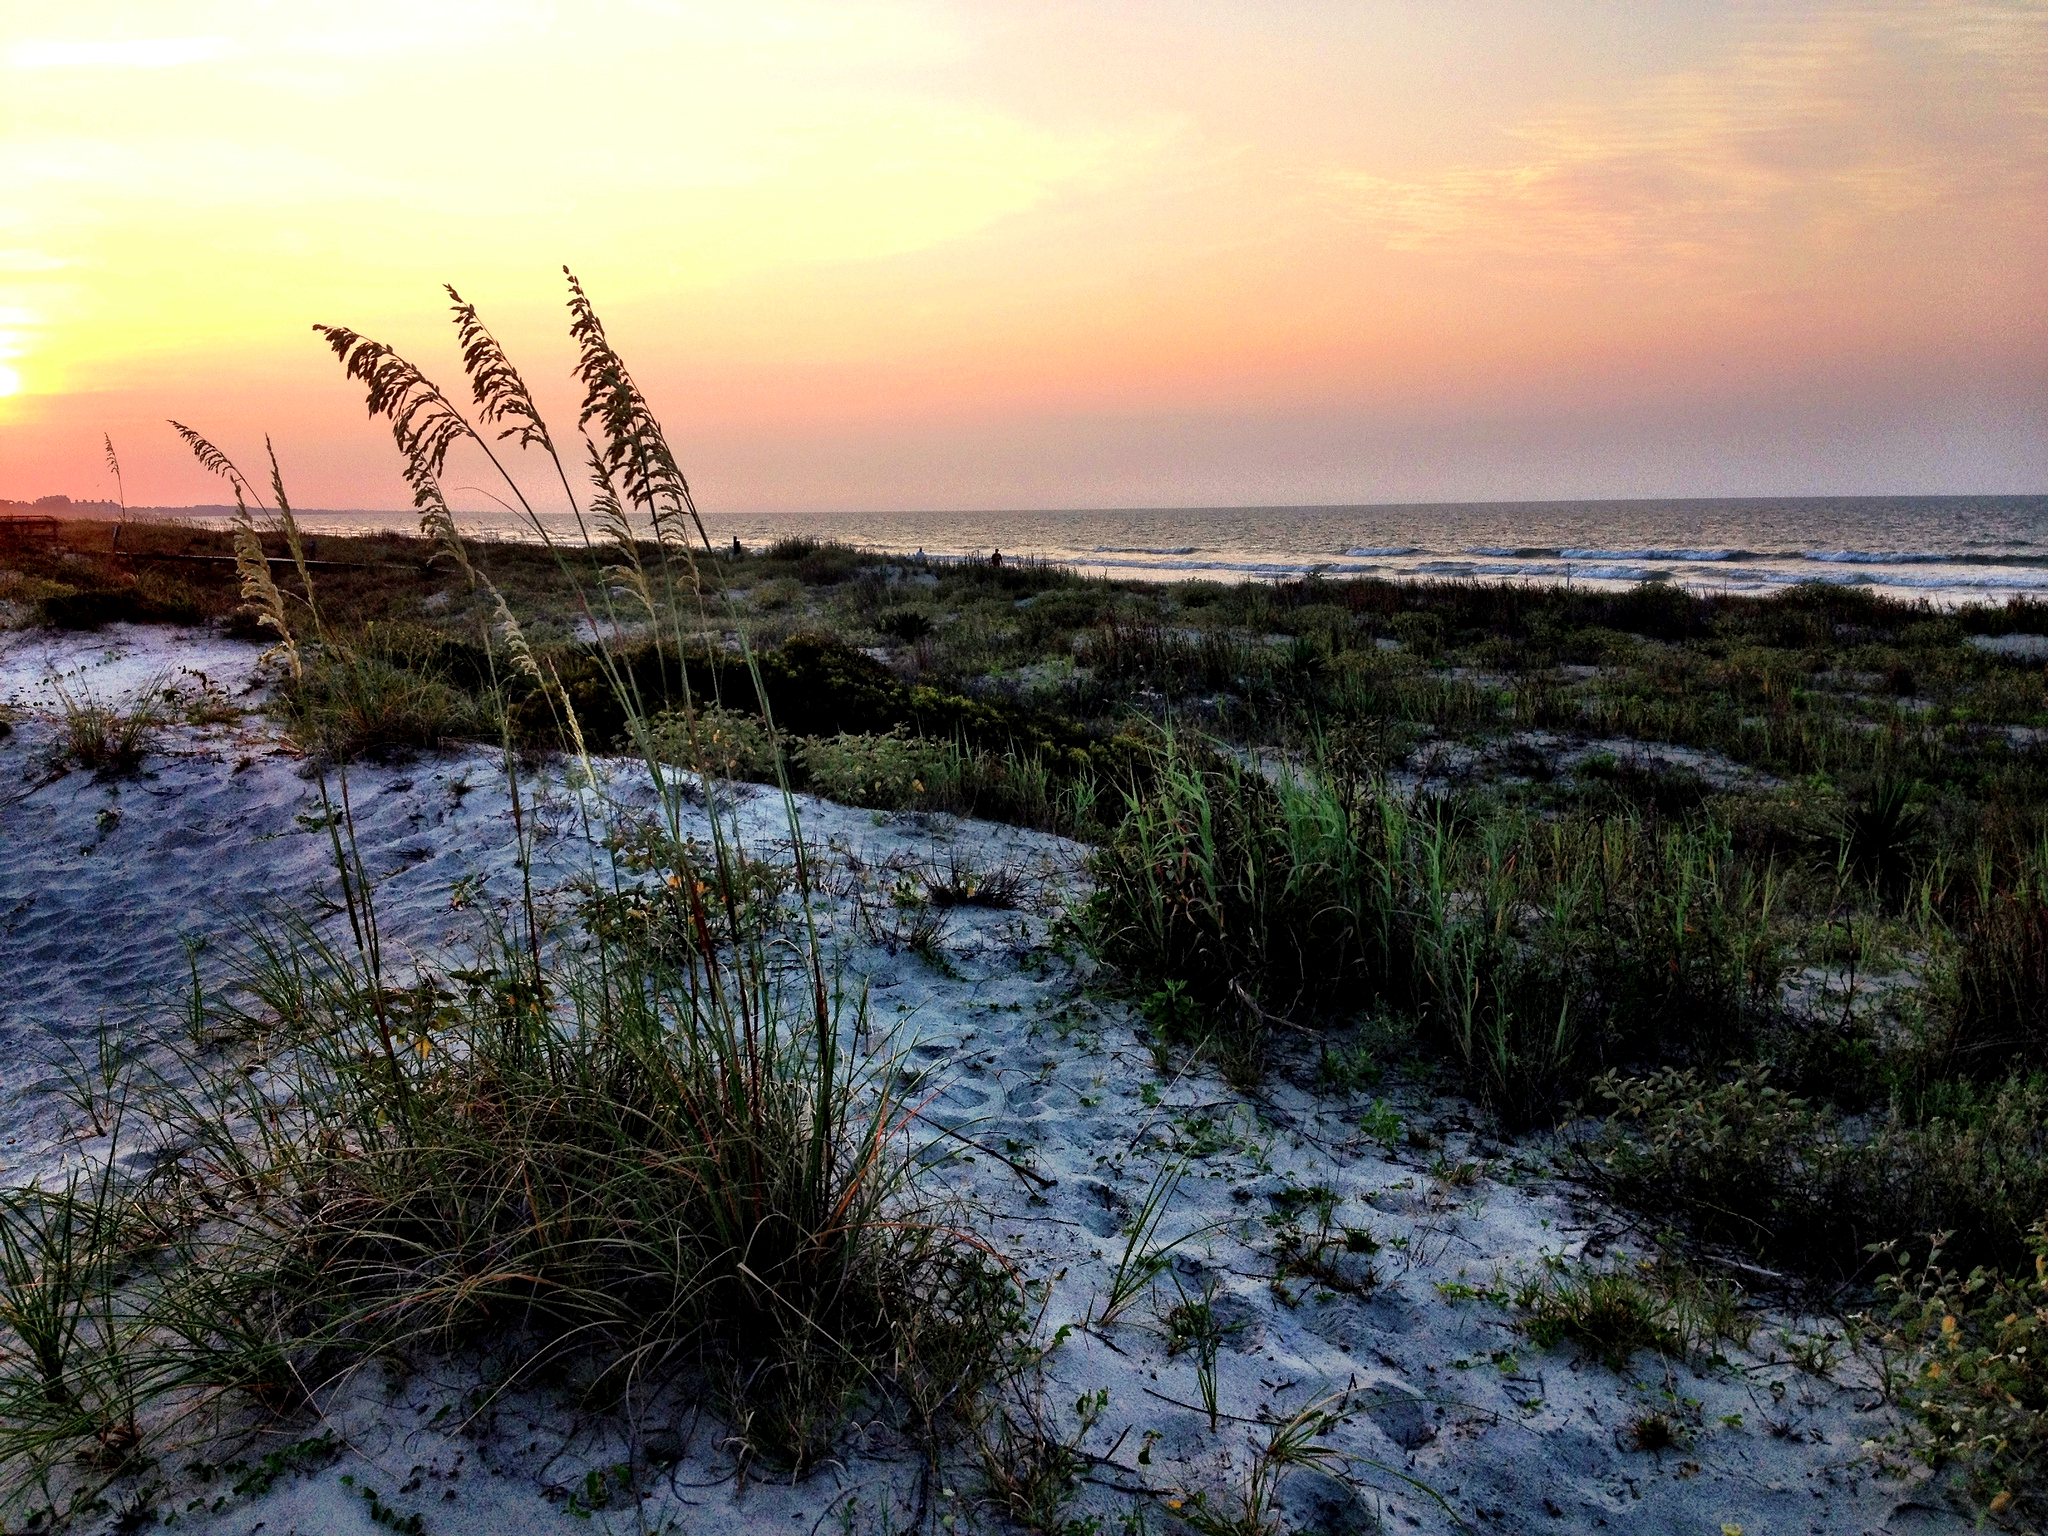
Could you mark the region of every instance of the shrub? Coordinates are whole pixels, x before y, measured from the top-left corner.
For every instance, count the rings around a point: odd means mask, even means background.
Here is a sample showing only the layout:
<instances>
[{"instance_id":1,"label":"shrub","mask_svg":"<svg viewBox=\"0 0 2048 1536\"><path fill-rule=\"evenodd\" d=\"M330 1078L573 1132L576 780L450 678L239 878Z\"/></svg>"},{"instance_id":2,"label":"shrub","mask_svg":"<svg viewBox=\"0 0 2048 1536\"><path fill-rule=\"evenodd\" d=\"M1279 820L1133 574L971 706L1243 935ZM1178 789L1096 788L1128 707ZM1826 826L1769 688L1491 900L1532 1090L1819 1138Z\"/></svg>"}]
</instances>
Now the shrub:
<instances>
[{"instance_id":1,"label":"shrub","mask_svg":"<svg viewBox=\"0 0 2048 1536\"><path fill-rule=\"evenodd\" d=\"M2036 1073L1978 1087L1965 1081L1949 1084L1947 1092L1926 1095L1914 1123L1894 1119L1874 1145L1875 1153L1885 1158L1897 1212L1886 1235L1908 1236L1946 1229L1952 1234L1946 1246L1953 1260L2011 1265L2023 1257L2029 1229L2048 1211L2048 1075Z\"/></svg>"},{"instance_id":2,"label":"shrub","mask_svg":"<svg viewBox=\"0 0 2048 1536\"><path fill-rule=\"evenodd\" d=\"M38 617L45 626L62 630L96 630L112 622L190 624L202 623L211 613L209 606L188 584L146 573L132 581L82 589L65 588L51 592L37 602Z\"/></svg>"},{"instance_id":3,"label":"shrub","mask_svg":"<svg viewBox=\"0 0 2048 1536\"><path fill-rule=\"evenodd\" d=\"M631 950L647 963L678 964L725 949L740 950L765 938L787 915L784 900L794 882L793 872L785 865L689 840L679 843L652 821L614 831L605 841L619 869L634 875L655 877L649 885L614 881L608 888L590 884L578 911L588 932L601 941Z\"/></svg>"},{"instance_id":4,"label":"shrub","mask_svg":"<svg viewBox=\"0 0 2048 1536\"><path fill-rule=\"evenodd\" d=\"M782 536L773 541L763 553L765 559L786 563L793 563L803 560L825 548L824 542L815 536L790 534Z\"/></svg>"},{"instance_id":5,"label":"shrub","mask_svg":"<svg viewBox=\"0 0 2048 1536\"><path fill-rule=\"evenodd\" d=\"M1417 655L1427 658L1434 658L1444 645L1445 625L1442 616L1436 613L1413 610L1395 615L1390 626L1395 637Z\"/></svg>"},{"instance_id":6,"label":"shrub","mask_svg":"<svg viewBox=\"0 0 2048 1536\"><path fill-rule=\"evenodd\" d=\"M355 648L401 668L436 678L464 692L480 694L491 689L512 686L520 674L504 657L495 657L487 647L421 624L407 621L373 622L364 625Z\"/></svg>"},{"instance_id":7,"label":"shrub","mask_svg":"<svg viewBox=\"0 0 2048 1536\"><path fill-rule=\"evenodd\" d=\"M875 620L875 627L879 633L906 643L912 643L932 633L934 626L929 615L917 609L899 608L881 613Z\"/></svg>"},{"instance_id":8,"label":"shrub","mask_svg":"<svg viewBox=\"0 0 2048 1536\"><path fill-rule=\"evenodd\" d=\"M1150 621L1134 621L1112 614L1088 639L1082 657L1103 681L1136 681L1172 695L1200 692L1254 693L1271 683L1278 660L1269 648L1226 630L1183 631Z\"/></svg>"},{"instance_id":9,"label":"shrub","mask_svg":"<svg viewBox=\"0 0 2048 1536\"><path fill-rule=\"evenodd\" d=\"M1598 625L1564 631L1556 637L1555 650L1559 661L1572 664L1589 665L1625 663L1635 658L1642 647L1632 636Z\"/></svg>"},{"instance_id":10,"label":"shrub","mask_svg":"<svg viewBox=\"0 0 2048 1536\"><path fill-rule=\"evenodd\" d=\"M802 763L808 788L827 798L851 805L890 810L906 808L925 793L924 777L941 748L920 738L909 738L899 729L885 734L840 734L831 738L808 737L802 745Z\"/></svg>"},{"instance_id":11,"label":"shrub","mask_svg":"<svg viewBox=\"0 0 2048 1536\"><path fill-rule=\"evenodd\" d=\"M666 710L655 716L648 727L648 746L659 761L700 768L721 778L774 781L777 756L765 722L758 716L708 705L692 710Z\"/></svg>"},{"instance_id":12,"label":"shrub","mask_svg":"<svg viewBox=\"0 0 2048 1536\"><path fill-rule=\"evenodd\" d=\"M1919 1269L1903 1267L1883 1280L1893 1299L1887 1344L1907 1352L1912 1370L1900 1393L1918 1419L1920 1448L1933 1464L1959 1463L1970 1491L1985 1512L2003 1525L2036 1529L2048 1520L2048 1219L2030 1234L2031 1272L1977 1268L1966 1277L1942 1266L1943 1250L1937 1245Z\"/></svg>"},{"instance_id":13,"label":"shrub","mask_svg":"<svg viewBox=\"0 0 2048 1536\"><path fill-rule=\"evenodd\" d=\"M806 789L845 804L885 810L920 809L973 816L1080 836L1098 835L1096 760L1110 760L1130 748L1107 742L1096 753L1055 754L1037 750L997 751L969 746L962 741L914 735L901 726L891 731L806 738L801 745L799 766Z\"/></svg>"},{"instance_id":14,"label":"shrub","mask_svg":"<svg viewBox=\"0 0 2048 1536\"><path fill-rule=\"evenodd\" d=\"M1111 758L1119 749L1113 741L1082 757L1078 768L1071 757L1039 749L1004 751L974 748L955 741L939 743L925 764L924 790L917 803L929 809L1000 821L1080 838L1095 838L1104 835L1097 816L1101 797L1095 762Z\"/></svg>"},{"instance_id":15,"label":"shrub","mask_svg":"<svg viewBox=\"0 0 2048 1536\"><path fill-rule=\"evenodd\" d=\"M908 692L881 664L837 638L806 633L749 659L715 651L678 652L672 644L645 644L610 654L588 650L559 662L559 690L573 706L585 738L594 745L630 737L631 718L651 719L663 709L713 707L761 715L764 692L777 729L790 736L886 730L908 718ZM514 733L550 745L563 745L559 713L538 689L514 706Z\"/></svg>"},{"instance_id":16,"label":"shrub","mask_svg":"<svg viewBox=\"0 0 2048 1536\"><path fill-rule=\"evenodd\" d=\"M679 656L673 647L644 646L609 657L583 653L561 664L559 689L532 689L517 697L510 712L517 738L563 747L561 703L572 705L587 742L632 738L631 716L653 719L666 708L674 722L696 712L731 727L736 759L763 762L760 751L743 744L760 740L736 716L761 716L764 692L778 732L789 738L898 738L903 745L880 750L917 765L908 777L926 786L909 792L901 776L880 776L893 786L876 805L896 809L911 802L1066 831L1091 825L1096 781L1144 773L1143 754L1132 737L1103 738L1056 716L923 686L907 688L872 658L834 638L798 635L749 664L723 653L693 652ZM851 803L868 803L846 751L827 746L820 760ZM659 756L678 750L675 730L654 745Z\"/></svg>"},{"instance_id":17,"label":"shrub","mask_svg":"<svg viewBox=\"0 0 2048 1536\"><path fill-rule=\"evenodd\" d=\"M1615 1110L1595 1160L1611 1192L1625 1204L1679 1219L1702 1241L1730 1245L1769 1261L1837 1272L1859 1268L1865 1244L1898 1235L1878 1217L1871 1158L1846 1132L1837 1113L1771 1086L1767 1070L1750 1066L1728 1082L1715 1082L1696 1071L1671 1069L1632 1079L1611 1072L1595 1088Z\"/></svg>"},{"instance_id":18,"label":"shrub","mask_svg":"<svg viewBox=\"0 0 2048 1536\"><path fill-rule=\"evenodd\" d=\"M1894 773L1877 776L1862 794L1835 808L1826 821L1823 836L1832 845L1841 866L1872 882L1880 891L1896 896L1909 876L1922 843L1923 807L1919 799L1920 785Z\"/></svg>"},{"instance_id":19,"label":"shrub","mask_svg":"<svg viewBox=\"0 0 2048 1536\"><path fill-rule=\"evenodd\" d=\"M1915 1124L1898 1115L1860 1133L1831 1108L1773 1087L1767 1069L1751 1065L1721 1083L1692 1070L1668 1070L1633 1079L1610 1073L1595 1086L1616 1111L1594 1153L1595 1166L1617 1200L1678 1223L1702 1241L1727 1245L1805 1274L1846 1277L1867 1270L1869 1246L1940 1228L1952 1230L1952 1248L1962 1257L2010 1263L2022 1249L2027 1229L2048 1206L2048 1079L2010 1080L1988 1095L1955 1099Z\"/></svg>"},{"instance_id":20,"label":"shrub","mask_svg":"<svg viewBox=\"0 0 2048 1536\"><path fill-rule=\"evenodd\" d=\"M1942 1068L1984 1081L2016 1067L2048 1067L2048 897L2030 884L1971 895L1952 932L1953 947L1939 975L1943 1028L1936 1044Z\"/></svg>"}]
</instances>

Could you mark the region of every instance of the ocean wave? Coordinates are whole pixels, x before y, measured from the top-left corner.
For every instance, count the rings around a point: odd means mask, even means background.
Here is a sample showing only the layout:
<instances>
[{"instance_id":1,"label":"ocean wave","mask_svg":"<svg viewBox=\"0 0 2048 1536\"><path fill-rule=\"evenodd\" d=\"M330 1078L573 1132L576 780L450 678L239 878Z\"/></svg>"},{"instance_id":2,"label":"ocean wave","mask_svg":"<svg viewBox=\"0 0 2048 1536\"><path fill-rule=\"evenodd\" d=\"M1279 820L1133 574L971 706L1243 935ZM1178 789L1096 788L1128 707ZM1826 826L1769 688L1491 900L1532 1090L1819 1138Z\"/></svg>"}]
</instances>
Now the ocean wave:
<instances>
[{"instance_id":1,"label":"ocean wave","mask_svg":"<svg viewBox=\"0 0 2048 1536\"><path fill-rule=\"evenodd\" d=\"M1148 547L1096 546L1093 552L1099 554L1145 555L1169 557L1191 555L1198 552L1198 546L1153 548Z\"/></svg>"},{"instance_id":2,"label":"ocean wave","mask_svg":"<svg viewBox=\"0 0 2048 1536\"><path fill-rule=\"evenodd\" d=\"M1743 560L1755 558L1751 551L1737 548L1708 548L1704 549L1662 548L1616 549L1565 548L1558 552L1564 559L1611 561L1679 561L1697 563Z\"/></svg>"},{"instance_id":3,"label":"ocean wave","mask_svg":"<svg viewBox=\"0 0 2048 1536\"><path fill-rule=\"evenodd\" d=\"M1459 552L1468 555L1496 558L1557 558L1562 553L1559 548L1548 546L1477 546L1465 548Z\"/></svg>"},{"instance_id":4,"label":"ocean wave","mask_svg":"<svg viewBox=\"0 0 2048 1536\"><path fill-rule=\"evenodd\" d=\"M1433 560L1420 563L1410 569L1415 573L1434 575L1470 576L1547 576L1562 580L1570 574L1570 568L1554 563L1535 564L1454 560Z\"/></svg>"},{"instance_id":5,"label":"ocean wave","mask_svg":"<svg viewBox=\"0 0 2048 1536\"><path fill-rule=\"evenodd\" d=\"M1884 579L1865 572L1821 573L1766 569L1747 574L1754 581L1779 585L1796 585L1810 583L1828 585L1868 585L1878 583Z\"/></svg>"},{"instance_id":6,"label":"ocean wave","mask_svg":"<svg viewBox=\"0 0 2048 1536\"><path fill-rule=\"evenodd\" d=\"M1418 547L1406 546L1404 547L1370 548L1353 548L1343 551L1344 556L1350 558L1403 557L1423 552Z\"/></svg>"},{"instance_id":7,"label":"ocean wave","mask_svg":"<svg viewBox=\"0 0 2048 1536\"><path fill-rule=\"evenodd\" d=\"M1332 561L1275 562L1252 559L1221 559L1203 560L1130 558L1130 554L1152 552L1127 552L1126 558L1083 559L1076 562L1091 568L1155 572L1221 573L1270 578L1300 578L1316 573L1339 576L1370 574L1379 570L1379 566L1371 564L1348 564Z\"/></svg>"},{"instance_id":8,"label":"ocean wave","mask_svg":"<svg viewBox=\"0 0 2048 1536\"><path fill-rule=\"evenodd\" d=\"M2048 590L2048 571L2031 579L2016 575L2000 576L1989 575L1973 576L1944 575L1940 576L1899 576L1879 575L1867 578L1883 585L1935 591L1946 589L1978 591L1995 590L2035 591Z\"/></svg>"},{"instance_id":9,"label":"ocean wave","mask_svg":"<svg viewBox=\"0 0 2048 1536\"><path fill-rule=\"evenodd\" d=\"M1668 580L1671 573L1635 565L1618 565L1595 564L1570 566L1566 568L1570 578L1577 580L1596 580L1638 582Z\"/></svg>"},{"instance_id":10,"label":"ocean wave","mask_svg":"<svg viewBox=\"0 0 2048 1536\"><path fill-rule=\"evenodd\" d=\"M1883 565L1925 563L1963 563L1955 557L1943 553L1911 551L1871 552L1846 550L1832 551L1801 551L1798 557L1816 562Z\"/></svg>"},{"instance_id":11,"label":"ocean wave","mask_svg":"<svg viewBox=\"0 0 2048 1536\"><path fill-rule=\"evenodd\" d=\"M1897 551L1883 552L1848 550L1831 551L1802 551L1786 556L1830 564L1889 565L1948 564L1968 566L2041 567L2048 564L2048 555L2036 550L2021 554L1978 554L1923 551ZM2019 541L2005 541L2009 547Z\"/></svg>"},{"instance_id":12,"label":"ocean wave","mask_svg":"<svg viewBox=\"0 0 2048 1536\"><path fill-rule=\"evenodd\" d=\"M1519 561L1473 561L1444 559L1422 562L1408 569L1407 574L1467 577L1516 577L1548 579L1559 581L1578 580L1637 582L1669 579L1669 572L1637 564L1581 563L1557 560Z\"/></svg>"}]
</instances>

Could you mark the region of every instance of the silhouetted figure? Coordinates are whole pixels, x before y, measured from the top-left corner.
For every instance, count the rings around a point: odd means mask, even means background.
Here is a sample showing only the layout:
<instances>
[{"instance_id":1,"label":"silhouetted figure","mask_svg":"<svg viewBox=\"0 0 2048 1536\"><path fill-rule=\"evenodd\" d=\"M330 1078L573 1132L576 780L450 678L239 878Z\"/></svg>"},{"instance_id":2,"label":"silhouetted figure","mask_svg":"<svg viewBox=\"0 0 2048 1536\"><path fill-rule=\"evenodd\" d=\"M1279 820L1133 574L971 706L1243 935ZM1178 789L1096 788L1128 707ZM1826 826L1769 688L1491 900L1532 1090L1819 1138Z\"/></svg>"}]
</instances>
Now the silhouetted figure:
<instances>
[{"instance_id":1,"label":"silhouetted figure","mask_svg":"<svg viewBox=\"0 0 2048 1536\"><path fill-rule=\"evenodd\" d=\"M735 535L732 541L732 554L733 558L738 559L742 557L744 553L740 538Z\"/></svg>"},{"instance_id":2,"label":"silhouetted figure","mask_svg":"<svg viewBox=\"0 0 2048 1536\"><path fill-rule=\"evenodd\" d=\"M997 569L1001 569L1003 565L1003 558L1000 549L998 548L993 551L990 563L992 568Z\"/></svg>"}]
</instances>

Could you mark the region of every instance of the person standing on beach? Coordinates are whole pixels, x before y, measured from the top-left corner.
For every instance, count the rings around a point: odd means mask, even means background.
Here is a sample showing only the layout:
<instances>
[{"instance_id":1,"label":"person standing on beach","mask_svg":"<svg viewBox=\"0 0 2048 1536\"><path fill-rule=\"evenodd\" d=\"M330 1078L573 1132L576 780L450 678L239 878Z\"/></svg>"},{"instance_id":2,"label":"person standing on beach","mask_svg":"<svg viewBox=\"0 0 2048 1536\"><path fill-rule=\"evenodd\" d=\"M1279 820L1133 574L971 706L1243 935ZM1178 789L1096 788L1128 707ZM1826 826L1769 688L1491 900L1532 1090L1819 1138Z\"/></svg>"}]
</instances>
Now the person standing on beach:
<instances>
[{"instance_id":1,"label":"person standing on beach","mask_svg":"<svg viewBox=\"0 0 2048 1536\"><path fill-rule=\"evenodd\" d=\"M1003 558L1000 549L998 548L993 551L990 563L992 568L997 569L1001 569L1003 564Z\"/></svg>"}]
</instances>

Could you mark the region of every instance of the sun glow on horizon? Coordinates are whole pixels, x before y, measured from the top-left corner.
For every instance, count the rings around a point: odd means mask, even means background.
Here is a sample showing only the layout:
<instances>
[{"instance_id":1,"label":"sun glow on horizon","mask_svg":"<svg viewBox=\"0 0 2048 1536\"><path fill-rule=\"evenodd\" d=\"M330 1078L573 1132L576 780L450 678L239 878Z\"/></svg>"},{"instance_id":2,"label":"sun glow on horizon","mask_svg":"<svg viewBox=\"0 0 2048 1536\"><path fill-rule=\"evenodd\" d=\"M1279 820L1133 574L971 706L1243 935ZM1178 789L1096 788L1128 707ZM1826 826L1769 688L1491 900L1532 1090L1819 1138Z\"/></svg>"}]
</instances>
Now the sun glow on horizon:
<instances>
[{"instance_id":1,"label":"sun glow on horizon","mask_svg":"<svg viewBox=\"0 0 2048 1536\"><path fill-rule=\"evenodd\" d=\"M750 7L697 0L351 0L315 11L200 0L79 0L58 27L0 18L0 321L33 340L35 378L0 427L0 497L82 487L103 430L120 437L138 503L214 496L159 423L173 414L228 438L289 444L309 504L404 506L387 442L306 328L317 319L365 329L453 383L440 281L480 303L556 411L569 410L557 270L576 267L717 506L732 508L1393 500L1883 489L2038 490L2048 482L2048 3L2038 0L1820 0L1723 10L1668 0L1623 9L1481 0L1453 12L1383 2L1282 12L1250 0L1196 7L799 0Z\"/></svg>"}]
</instances>

